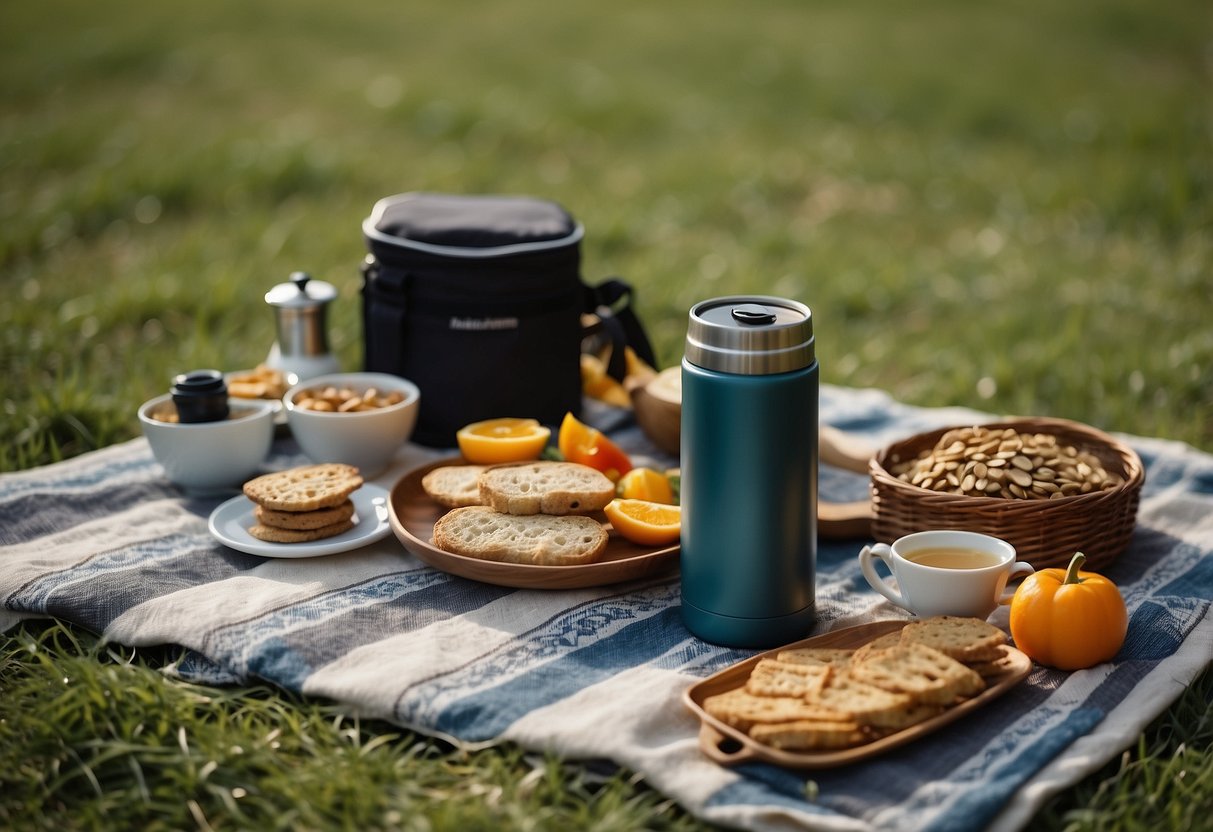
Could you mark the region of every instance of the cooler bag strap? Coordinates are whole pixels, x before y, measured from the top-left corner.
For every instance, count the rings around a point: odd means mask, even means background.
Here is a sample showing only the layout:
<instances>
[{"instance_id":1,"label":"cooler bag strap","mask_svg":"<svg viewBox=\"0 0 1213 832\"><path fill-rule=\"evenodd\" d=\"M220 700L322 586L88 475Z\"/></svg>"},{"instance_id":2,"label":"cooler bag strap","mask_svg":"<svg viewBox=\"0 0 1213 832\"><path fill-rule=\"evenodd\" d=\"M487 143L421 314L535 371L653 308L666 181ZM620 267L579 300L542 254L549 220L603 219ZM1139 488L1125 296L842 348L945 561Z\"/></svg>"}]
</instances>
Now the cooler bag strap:
<instances>
[{"instance_id":1,"label":"cooler bag strap","mask_svg":"<svg viewBox=\"0 0 1213 832\"><path fill-rule=\"evenodd\" d=\"M407 306L407 294L409 275L405 272L393 269L384 269L377 259L368 255L362 265L364 304L364 332L366 336L364 363L366 371L397 373L403 354L404 334Z\"/></svg>"},{"instance_id":2,"label":"cooler bag strap","mask_svg":"<svg viewBox=\"0 0 1213 832\"><path fill-rule=\"evenodd\" d=\"M608 335L613 345L607 368L608 374L621 382L626 374L625 346L630 346L641 359L652 366L656 366L653 350L642 323L632 307L633 289L631 285L620 278L612 277L594 286L586 286L586 309L596 315L601 323L603 331Z\"/></svg>"}]
</instances>

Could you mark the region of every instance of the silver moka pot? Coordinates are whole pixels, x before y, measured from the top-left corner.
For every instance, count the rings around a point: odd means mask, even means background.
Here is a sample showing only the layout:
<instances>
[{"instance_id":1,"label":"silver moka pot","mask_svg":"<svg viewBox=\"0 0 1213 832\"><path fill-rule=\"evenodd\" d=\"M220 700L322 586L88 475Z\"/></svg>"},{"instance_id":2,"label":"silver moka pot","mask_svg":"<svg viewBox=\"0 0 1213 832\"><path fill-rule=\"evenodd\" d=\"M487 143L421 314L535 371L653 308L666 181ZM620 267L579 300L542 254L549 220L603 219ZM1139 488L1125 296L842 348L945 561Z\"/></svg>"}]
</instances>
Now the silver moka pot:
<instances>
[{"instance_id":1,"label":"silver moka pot","mask_svg":"<svg viewBox=\"0 0 1213 832\"><path fill-rule=\"evenodd\" d=\"M338 359L330 352L327 340L326 317L328 304L336 298L337 290L332 284L311 278L306 272L293 272L288 282L278 284L265 294L265 302L274 308L277 337L265 361L268 366L296 376L299 380L340 371Z\"/></svg>"}]
</instances>

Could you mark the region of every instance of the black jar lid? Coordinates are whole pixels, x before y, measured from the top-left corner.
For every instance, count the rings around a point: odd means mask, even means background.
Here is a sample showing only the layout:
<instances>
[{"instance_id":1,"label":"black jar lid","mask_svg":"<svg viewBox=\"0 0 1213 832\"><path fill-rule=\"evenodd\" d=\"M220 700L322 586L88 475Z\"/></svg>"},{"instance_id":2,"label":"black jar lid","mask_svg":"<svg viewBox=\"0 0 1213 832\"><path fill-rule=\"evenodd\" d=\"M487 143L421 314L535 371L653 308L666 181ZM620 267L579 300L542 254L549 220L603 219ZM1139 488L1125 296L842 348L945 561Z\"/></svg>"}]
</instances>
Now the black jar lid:
<instances>
[{"instance_id":1,"label":"black jar lid","mask_svg":"<svg viewBox=\"0 0 1213 832\"><path fill-rule=\"evenodd\" d=\"M178 418L181 423L197 423L223 420L228 418L229 412L227 387L223 376L218 370L202 369L177 375L173 380L171 395L178 412Z\"/></svg>"}]
</instances>

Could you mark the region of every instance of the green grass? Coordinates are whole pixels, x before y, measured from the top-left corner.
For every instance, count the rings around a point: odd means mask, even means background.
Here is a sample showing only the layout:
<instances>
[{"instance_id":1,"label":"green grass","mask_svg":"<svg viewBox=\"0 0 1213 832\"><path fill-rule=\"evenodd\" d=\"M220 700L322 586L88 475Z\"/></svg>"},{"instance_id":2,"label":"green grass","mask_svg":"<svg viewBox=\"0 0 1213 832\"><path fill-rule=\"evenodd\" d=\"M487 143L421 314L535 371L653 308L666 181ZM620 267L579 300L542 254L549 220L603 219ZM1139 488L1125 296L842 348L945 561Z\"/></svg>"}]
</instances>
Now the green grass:
<instances>
[{"instance_id":1,"label":"green grass","mask_svg":"<svg viewBox=\"0 0 1213 832\"><path fill-rule=\"evenodd\" d=\"M872 2L623 2L585 10L535 1L328 4L313 0L166 4L51 2L6 7L0 41L0 472L45 464L138 435L134 409L185 368L246 368L264 357L274 334L262 293L300 267L339 286L330 335L347 367L360 362L360 222L378 197L406 190L539 194L561 201L587 226L583 268L590 279L618 273L634 282L662 364L679 360L687 307L710 295L759 291L796 297L813 307L824 381L884 388L906 402L1078 419L1105 429L1173 438L1213 451L1213 173L1207 9L1195 0L985 4ZM344 723L326 706L268 691L204 691L160 680L143 661L117 662L77 631L27 626L5 636L2 731L22 731L19 749L60 745L58 769L5 766L0 814L37 809L60 825L192 826L175 794L187 792L215 827L245 826L300 810L299 825L321 827L367 798L351 777L304 793L275 765L330 770L370 757L390 796L366 805L383 826L395 810L409 823L524 826L548 822L540 806L567 806L541 784L564 782L573 826L688 822L623 779L593 789L550 759L538 780L510 749L467 756L400 734L360 757L354 750L396 730ZM1120 815L1144 828L1209 816L1208 674L1147 735L1128 763L1090 778L1033 821L1033 828L1115 828ZM70 693L52 683L63 676L88 682L99 697L115 677L140 692L140 703L71 731L48 718ZM274 729L292 755L226 755L206 778L197 776L223 747L255 748ZM124 745L140 721L173 756L169 766ZM226 805L227 776L257 783L269 796ZM201 763L192 756L212 728L216 752ZM199 740L178 756L177 727ZM96 789L81 761L113 754L93 767ZM298 809L299 793L324 795Z\"/></svg>"}]
</instances>

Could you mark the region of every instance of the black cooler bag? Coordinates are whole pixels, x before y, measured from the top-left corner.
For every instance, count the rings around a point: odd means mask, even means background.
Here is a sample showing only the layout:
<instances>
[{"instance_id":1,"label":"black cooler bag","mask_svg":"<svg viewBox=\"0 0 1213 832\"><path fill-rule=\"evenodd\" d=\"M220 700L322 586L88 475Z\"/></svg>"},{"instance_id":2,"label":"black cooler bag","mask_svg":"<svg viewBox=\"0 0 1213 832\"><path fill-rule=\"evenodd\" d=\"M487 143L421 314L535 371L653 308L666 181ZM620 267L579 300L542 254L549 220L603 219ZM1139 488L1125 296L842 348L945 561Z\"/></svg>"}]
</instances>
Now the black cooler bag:
<instances>
[{"instance_id":1,"label":"black cooler bag","mask_svg":"<svg viewBox=\"0 0 1213 832\"><path fill-rule=\"evenodd\" d=\"M362 226L369 252L363 267L365 369L400 375L415 382L421 390L420 413L412 441L436 447L454 447L456 430L471 422L502 416L532 417L556 427L566 412L581 412L580 358L584 312L598 312L619 340L632 345L641 357L652 364L652 352L636 318L627 306L631 289L617 279L589 288L580 277L580 244L584 229L559 205L541 199L507 196L466 196L414 193L380 199Z\"/></svg>"}]
</instances>

